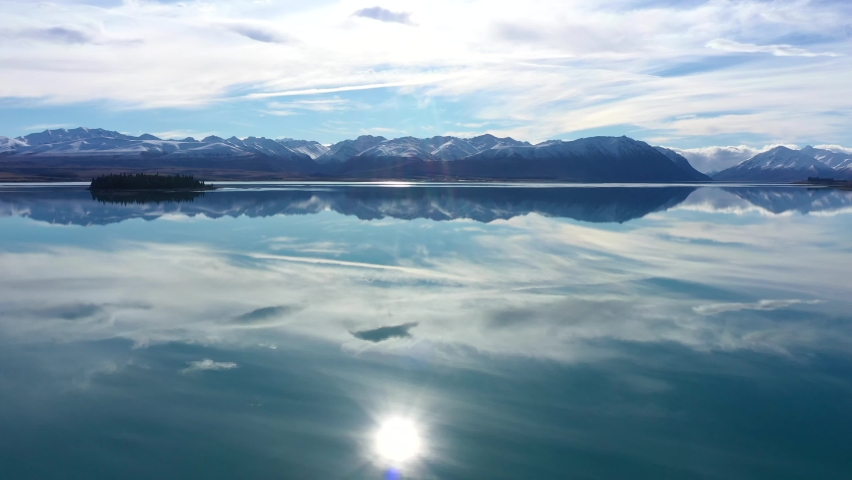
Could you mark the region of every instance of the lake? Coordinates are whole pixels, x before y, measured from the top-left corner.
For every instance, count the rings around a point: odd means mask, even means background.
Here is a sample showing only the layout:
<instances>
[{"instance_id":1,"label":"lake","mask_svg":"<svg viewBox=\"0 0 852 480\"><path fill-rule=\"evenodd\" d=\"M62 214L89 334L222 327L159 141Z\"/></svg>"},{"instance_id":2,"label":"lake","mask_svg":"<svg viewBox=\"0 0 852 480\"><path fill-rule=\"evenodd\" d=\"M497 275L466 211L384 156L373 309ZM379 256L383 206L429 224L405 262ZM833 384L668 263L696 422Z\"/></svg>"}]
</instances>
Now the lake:
<instances>
[{"instance_id":1,"label":"lake","mask_svg":"<svg viewBox=\"0 0 852 480\"><path fill-rule=\"evenodd\" d=\"M597 479L843 479L852 473L852 192L789 186L722 186L279 184L226 184L202 194L91 195L82 185L0 185L0 475L9 479L311 479L459 479L546 478Z\"/></svg>"}]
</instances>

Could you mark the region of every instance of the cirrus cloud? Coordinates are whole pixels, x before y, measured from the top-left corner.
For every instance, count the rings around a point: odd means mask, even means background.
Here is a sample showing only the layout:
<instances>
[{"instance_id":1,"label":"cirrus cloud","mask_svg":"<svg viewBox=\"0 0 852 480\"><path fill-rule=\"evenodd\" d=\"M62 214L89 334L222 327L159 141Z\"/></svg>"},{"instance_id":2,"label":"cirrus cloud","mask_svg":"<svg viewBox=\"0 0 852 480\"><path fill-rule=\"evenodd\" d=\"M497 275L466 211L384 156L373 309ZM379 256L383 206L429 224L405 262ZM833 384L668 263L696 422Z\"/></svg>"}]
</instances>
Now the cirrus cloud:
<instances>
[{"instance_id":1,"label":"cirrus cloud","mask_svg":"<svg viewBox=\"0 0 852 480\"><path fill-rule=\"evenodd\" d=\"M822 56L835 57L841 55L831 52L812 52L802 48L798 48L791 45L784 44L772 45L758 45L738 42L725 39L715 39L707 43L707 47L728 52L745 53L769 53L776 56L791 56L814 57Z\"/></svg>"},{"instance_id":2,"label":"cirrus cloud","mask_svg":"<svg viewBox=\"0 0 852 480\"><path fill-rule=\"evenodd\" d=\"M287 35L268 26L250 23L225 23L222 27L237 34L252 40L264 43L276 43L281 44L292 43L294 40Z\"/></svg>"},{"instance_id":3,"label":"cirrus cloud","mask_svg":"<svg viewBox=\"0 0 852 480\"><path fill-rule=\"evenodd\" d=\"M800 304L809 304L811 305L820 303L819 299L807 301L798 299L791 299L787 300L781 299L777 300L763 300L753 303L722 303L702 305L694 307L693 310L700 315L714 315L727 312L733 312L745 310L768 311L781 309Z\"/></svg>"},{"instance_id":4,"label":"cirrus cloud","mask_svg":"<svg viewBox=\"0 0 852 480\"><path fill-rule=\"evenodd\" d=\"M399 23L409 25L413 25L410 19L411 14L406 12L394 12L381 7L374 7L361 9L355 12L353 16L372 19L383 22L394 23Z\"/></svg>"},{"instance_id":5,"label":"cirrus cloud","mask_svg":"<svg viewBox=\"0 0 852 480\"><path fill-rule=\"evenodd\" d=\"M26 30L20 34L24 37L51 42L70 44L77 44L96 43L96 37L89 33L78 29L65 27L52 27L48 28Z\"/></svg>"}]
</instances>

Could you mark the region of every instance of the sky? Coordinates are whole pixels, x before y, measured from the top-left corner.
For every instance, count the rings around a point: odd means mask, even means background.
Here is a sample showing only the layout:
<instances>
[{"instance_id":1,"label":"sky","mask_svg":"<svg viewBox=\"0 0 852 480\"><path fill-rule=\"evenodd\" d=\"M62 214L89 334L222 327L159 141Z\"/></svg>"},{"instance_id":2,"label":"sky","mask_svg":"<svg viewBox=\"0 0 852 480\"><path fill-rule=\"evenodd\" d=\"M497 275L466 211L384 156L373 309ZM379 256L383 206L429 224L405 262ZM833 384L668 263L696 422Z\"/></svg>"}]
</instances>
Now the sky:
<instances>
[{"instance_id":1,"label":"sky","mask_svg":"<svg viewBox=\"0 0 852 480\"><path fill-rule=\"evenodd\" d=\"M741 160L776 144L852 146L852 3L845 0L728 1L724 0L529 0L524 2L491 0L317 0L309 2L293 0L65 0L42 2L0 1L4 27L0 33L0 135L16 136L51 128L86 126L170 138L192 135L290 137L330 143L364 134L389 137L447 135L472 136L488 132L534 142L602 135L622 135L686 151L703 170Z\"/></svg>"}]
</instances>

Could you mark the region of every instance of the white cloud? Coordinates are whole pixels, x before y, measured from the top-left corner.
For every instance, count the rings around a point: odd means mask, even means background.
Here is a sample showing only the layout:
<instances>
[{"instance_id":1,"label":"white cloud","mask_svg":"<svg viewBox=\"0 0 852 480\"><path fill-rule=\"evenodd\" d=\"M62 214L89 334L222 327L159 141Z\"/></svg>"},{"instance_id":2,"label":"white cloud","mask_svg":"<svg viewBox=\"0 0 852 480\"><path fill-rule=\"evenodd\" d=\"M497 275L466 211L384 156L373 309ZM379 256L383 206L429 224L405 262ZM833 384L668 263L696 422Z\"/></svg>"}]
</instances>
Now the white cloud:
<instances>
[{"instance_id":1,"label":"white cloud","mask_svg":"<svg viewBox=\"0 0 852 480\"><path fill-rule=\"evenodd\" d=\"M75 44L96 43L96 38L88 32L72 28L62 27L48 27L50 28L35 29L27 30L19 33L19 35L29 38L51 42L70 44Z\"/></svg>"},{"instance_id":2,"label":"white cloud","mask_svg":"<svg viewBox=\"0 0 852 480\"><path fill-rule=\"evenodd\" d=\"M821 303L817 300L808 301L796 299L790 300L764 300L754 303L721 303L701 305L693 308L695 312L701 315L716 315L720 313L747 310L769 311L774 310L781 309L800 304L816 304Z\"/></svg>"},{"instance_id":3,"label":"white cloud","mask_svg":"<svg viewBox=\"0 0 852 480\"><path fill-rule=\"evenodd\" d=\"M287 102L271 102L267 104L268 108L274 110L307 110L321 112L327 112L345 110L356 107L352 102L338 98L330 98L328 99L298 100Z\"/></svg>"},{"instance_id":4,"label":"white cloud","mask_svg":"<svg viewBox=\"0 0 852 480\"><path fill-rule=\"evenodd\" d=\"M671 148L676 152L687 158L693 167L703 172L717 172L749 159L755 155L770 150L778 145L769 145L759 148L755 148L743 145L738 146L715 146L687 149Z\"/></svg>"},{"instance_id":5,"label":"white cloud","mask_svg":"<svg viewBox=\"0 0 852 480\"><path fill-rule=\"evenodd\" d=\"M378 89L383 89L397 87L407 87L421 85L431 82L429 80L421 79L415 81L353 85L342 86L326 88L320 88L274 92L255 93L246 95L246 99L258 99L278 97L297 96L314 95Z\"/></svg>"},{"instance_id":6,"label":"white cloud","mask_svg":"<svg viewBox=\"0 0 852 480\"><path fill-rule=\"evenodd\" d=\"M18 30L8 29L0 32L0 41L16 43L20 42L29 43L33 42L59 45L65 48L84 45L98 45L131 46L143 43L142 39L124 38L116 37L107 33L97 22L83 22L79 25L40 25Z\"/></svg>"},{"instance_id":7,"label":"white cloud","mask_svg":"<svg viewBox=\"0 0 852 480\"><path fill-rule=\"evenodd\" d=\"M254 23L241 22L243 23L223 23L222 26L226 29L252 40L265 43L277 43L284 44L293 42L293 39L284 33L277 30L273 27L266 25Z\"/></svg>"},{"instance_id":8,"label":"white cloud","mask_svg":"<svg viewBox=\"0 0 852 480\"><path fill-rule=\"evenodd\" d=\"M164 131L153 133L151 134L157 137L163 139L183 139L189 137L196 138L194 139L199 140L208 137L206 136L216 135L216 132L203 132L184 130L171 130L169 131Z\"/></svg>"},{"instance_id":9,"label":"white cloud","mask_svg":"<svg viewBox=\"0 0 852 480\"><path fill-rule=\"evenodd\" d=\"M815 148L827 150L837 153L843 153L852 154L852 148L838 145L816 145Z\"/></svg>"},{"instance_id":10,"label":"white cloud","mask_svg":"<svg viewBox=\"0 0 852 480\"><path fill-rule=\"evenodd\" d=\"M791 45L782 44L774 45L758 45L736 42L731 40L721 39L716 39L708 42L707 47L728 52L747 53L769 53L776 56L792 56L813 57L824 56L835 57L840 54L829 52L818 53L795 47Z\"/></svg>"},{"instance_id":11,"label":"white cloud","mask_svg":"<svg viewBox=\"0 0 852 480\"><path fill-rule=\"evenodd\" d=\"M411 14L406 12L394 12L381 7L370 7L361 9L355 12L353 15L358 17L367 18L390 23L399 23L408 25L412 25L410 18Z\"/></svg>"},{"instance_id":12,"label":"white cloud","mask_svg":"<svg viewBox=\"0 0 852 480\"><path fill-rule=\"evenodd\" d=\"M57 123L55 124L40 124L30 125L23 127L25 130L32 131L39 131L68 128L72 126L69 124L65 124Z\"/></svg>"},{"instance_id":13,"label":"white cloud","mask_svg":"<svg viewBox=\"0 0 852 480\"><path fill-rule=\"evenodd\" d=\"M196 371L205 371L209 370L213 371L220 370L228 370L237 368L238 364L231 362L217 362L210 359L202 359L204 360L189 362L189 366L181 371L181 373L190 373Z\"/></svg>"}]
</instances>

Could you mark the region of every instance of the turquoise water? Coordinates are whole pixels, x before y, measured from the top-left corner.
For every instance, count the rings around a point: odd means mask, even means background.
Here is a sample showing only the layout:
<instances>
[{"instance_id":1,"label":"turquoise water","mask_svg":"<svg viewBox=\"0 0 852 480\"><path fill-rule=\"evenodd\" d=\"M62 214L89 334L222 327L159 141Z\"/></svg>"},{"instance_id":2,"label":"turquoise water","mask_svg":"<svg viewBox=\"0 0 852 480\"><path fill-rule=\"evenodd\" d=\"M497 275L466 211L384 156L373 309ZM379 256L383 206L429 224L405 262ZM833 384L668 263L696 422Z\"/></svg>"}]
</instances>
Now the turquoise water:
<instances>
[{"instance_id":1,"label":"turquoise water","mask_svg":"<svg viewBox=\"0 0 852 480\"><path fill-rule=\"evenodd\" d=\"M199 196L94 198L81 186L0 185L0 477L13 479L312 478L843 479L852 470L852 193L834 190L760 186L696 187L489 186L230 184Z\"/></svg>"}]
</instances>

